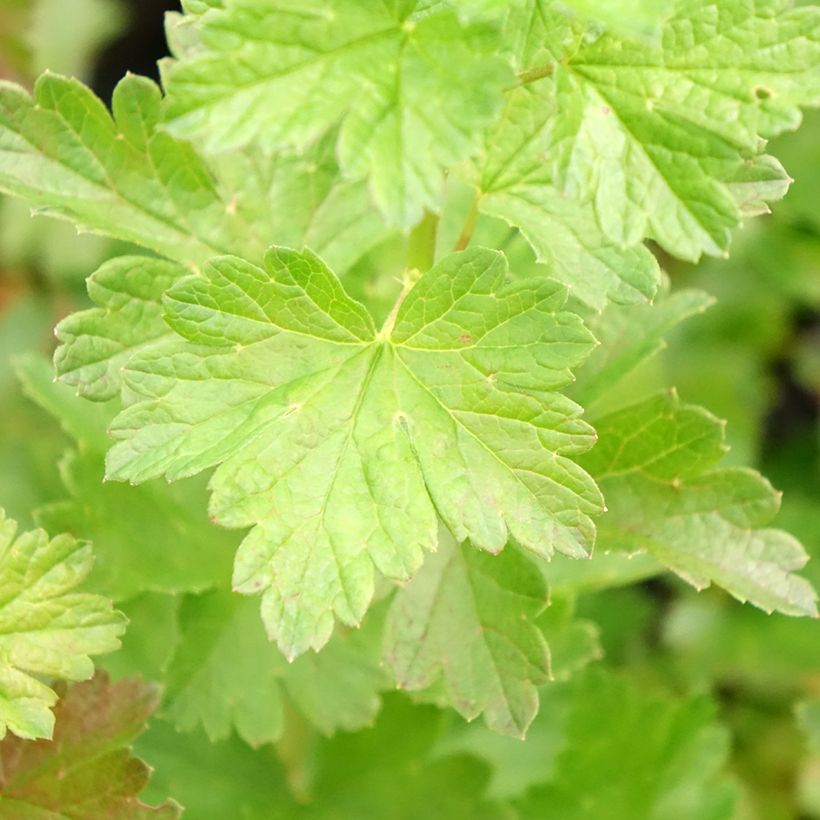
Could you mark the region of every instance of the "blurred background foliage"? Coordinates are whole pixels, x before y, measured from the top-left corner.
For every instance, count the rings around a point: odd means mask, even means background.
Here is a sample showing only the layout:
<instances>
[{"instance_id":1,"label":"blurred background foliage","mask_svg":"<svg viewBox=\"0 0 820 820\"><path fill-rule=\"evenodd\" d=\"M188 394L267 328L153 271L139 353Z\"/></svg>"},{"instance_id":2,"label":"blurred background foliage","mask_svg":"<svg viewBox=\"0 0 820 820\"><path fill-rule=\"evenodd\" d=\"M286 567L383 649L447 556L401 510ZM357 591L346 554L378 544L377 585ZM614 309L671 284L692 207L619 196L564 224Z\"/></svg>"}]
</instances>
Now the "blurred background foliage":
<instances>
[{"instance_id":1,"label":"blurred background foliage","mask_svg":"<svg viewBox=\"0 0 820 820\"><path fill-rule=\"evenodd\" d=\"M315 737L293 712L279 746L253 750L235 736L215 745L196 733L180 734L159 718L141 742L141 751L157 770L152 788L187 804L192 818L321 816L334 817L419 817L437 804L439 816L606 817L703 817L686 811L695 789L705 789L718 817L721 803L738 796L734 817L765 820L820 817L820 632L816 622L766 615L714 589L698 594L678 581L636 568L637 584L618 569L591 585L568 580L554 595L556 668L560 679L543 690L541 711L525 743L494 736L482 725L389 694L374 728L325 740ZM785 495L778 524L798 536L815 558L805 575L820 583L820 113L811 113L801 130L770 147L797 181L774 215L754 220L736 236L731 258L687 265L663 258L673 291L694 286L714 296L717 303L670 334L667 347L619 387L624 402L674 384L685 401L700 403L727 421L731 463L759 468ZM101 448L93 443L105 426L105 412L51 386L41 360L53 350L52 327L62 316L87 304L83 278L123 247L37 214L17 202L0 198L0 504L23 525L59 521L67 503L83 503L83 480L94 483L101 470ZM105 99L126 70L155 75L155 62L165 51L161 14L177 4L160 0L0 0L0 76L29 85L43 69L81 77ZM133 622L123 652L102 661L116 676L138 672L161 680L177 637L179 600L156 591L112 590ZM105 518L116 514L119 534L130 531L137 540L156 506L150 492L121 488L94 497L103 510L80 536L106 537ZM376 306L390 304L393 284L375 276L395 251L388 242L367 255L352 273L351 288ZM170 518L206 504L197 485L167 502ZM658 809L650 792L666 765L670 784L682 783L672 803ZM533 265L514 236L506 249L516 265ZM634 768L650 778L638 789L625 773ZM572 633L561 632L561 612L575 614ZM687 723L690 738L674 731L674 720ZM676 747L687 751L683 758L669 758ZM594 659L587 672L569 675ZM502 229L488 223L487 236Z\"/></svg>"}]
</instances>

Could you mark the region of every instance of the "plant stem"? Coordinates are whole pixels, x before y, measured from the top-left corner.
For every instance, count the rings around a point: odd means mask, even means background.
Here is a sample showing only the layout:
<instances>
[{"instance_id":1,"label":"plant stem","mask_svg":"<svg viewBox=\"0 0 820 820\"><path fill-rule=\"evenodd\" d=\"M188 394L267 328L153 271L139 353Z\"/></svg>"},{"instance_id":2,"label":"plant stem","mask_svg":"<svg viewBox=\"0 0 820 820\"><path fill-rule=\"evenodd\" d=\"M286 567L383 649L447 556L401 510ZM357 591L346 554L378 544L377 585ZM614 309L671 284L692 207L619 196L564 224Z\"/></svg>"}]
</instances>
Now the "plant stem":
<instances>
[{"instance_id":1,"label":"plant stem","mask_svg":"<svg viewBox=\"0 0 820 820\"><path fill-rule=\"evenodd\" d=\"M421 272L427 271L434 264L439 216L426 210L424 216L410 234L408 243L407 267L410 271L414 269Z\"/></svg>"},{"instance_id":2,"label":"plant stem","mask_svg":"<svg viewBox=\"0 0 820 820\"><path fill-rule=\"evenodd\" d=\"M403 285L402 290L377 336L378 340L387 340L392 333L400 309L406 297L421 276L421 272L416 268L408 268L405 272L403 279Z\"/></svg>"},{"instance_id":3,"label":"plant stem","mask_svg":"<svg viewBox=\"0 0 820 820\"><path fill-rule=\"evenodd\" d=\"M407 265L403 278L403 285L402 290L377 336L381 341L389 338L395 325L398 313L404 300L423 272L427 271L434 264L439 220L439 216L426 210L424 216L410 234L408 242Z\"/></svg>"},{"instance_id":4,"label":"plant stem","mask_svg":"<svg viewBox=\"0 0 820 820\"><path fill-rule=\"evenodd\" d=\"M548 63L522 72L518 74L518 81L519 85L524 85L552 75L554 68L554 63Z\"/></svg>"},{"instance_id":5,"label":"plant stem","mask_svg":"<svg viewBox=\"0 0 820 820\"><path fill-rule=\"evenodd\" d=\"M480 192L477 192L474 198L459 237L454 247L454 251L462 251L468 247L472 238L479 216L479 204L481 196Z\"/></svg>"}]
</instances>

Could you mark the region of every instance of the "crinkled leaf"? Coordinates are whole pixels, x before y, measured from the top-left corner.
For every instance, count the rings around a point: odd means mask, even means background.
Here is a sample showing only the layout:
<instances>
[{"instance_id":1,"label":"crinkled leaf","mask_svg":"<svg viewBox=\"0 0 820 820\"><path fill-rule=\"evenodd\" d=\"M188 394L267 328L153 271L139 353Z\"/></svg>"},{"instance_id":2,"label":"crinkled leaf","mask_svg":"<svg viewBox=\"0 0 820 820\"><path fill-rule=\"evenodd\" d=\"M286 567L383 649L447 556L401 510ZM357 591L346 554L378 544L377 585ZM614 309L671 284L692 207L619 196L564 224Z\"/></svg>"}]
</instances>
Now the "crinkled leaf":
<instances>
[{"instance_id":1,"label":"crinkled leaf","mask_svg":"<svg viewBox=\"0 0 820 820\"><path fill-rule=\"evenodd\" d=\"M664 393L601 419L598 423L599 443L582 461L599 483L607 498L608 512L600 521L600 546L606 550L645 551L699 589L716 583L742 601L748 601L767 611L777 610L788 615L817 615L816 594L807 581L794 574L809 558L799 543L785 531L763 528L776 514L780 499L769 483L753 470L714 467L725 452L723 424L701 408L681 404L675 393Z\"/></svg>"},{"instance_id":2,"label":"crinkled leaf","mask_svg":"<svg viewBox=\"0 0 820 820\"><path fill-rule=\"evenodd\" d=\"M599 310L610 300L625 303L650 301L658 287L660 275L657 263L648 249L641 245L622 247L607 239L598 225L592 204L567 197L555 184L548 159L551 124L558 113L549 78L509 92L500 121L489 131L472 179L478 190L478 202L481 212L501 219L519 229L534 249L539 260L548 266L552 275L571 289L572 294Z\"/></svg>"},{"instance_id":3,"label":"crinkled leaf","mask_svg":"<svg viewBox=\"0 0 820 820\"><path fill-rule=\"evenodd\" d=\"M9 736L0 745L0 814L8 820L27 820L51 818L62 820L141 820L177 818L180 813L178 806L169 801L156 808L140 802L138 795L149 781L150 769L145 763L132 755L129 746L143 730L159 699L158 688L135 679L127 679L112 685L104 674L99 674L92 680L74 685L66 691L61 687L61 700L55 708L56 723L53 740L26 741Z\"/></svg>"},{"instance_id":4,"label":"crinkled leaf","mask_svg":"<svg viewBox=\"0 0 820 820\"><path fill-rule=\"evenodd\" d=\"M165 260L140 256L124 256L108 261L87 279L88 293L97 307L72 314L58 324L55 333L61 344L55 355L55 367L60 380L75 387L79 395L101 401L113 398L120 393L120 373L132 354L143 345L169 334L170 330L164 320L161 304L162 294L176 281L189 273L183 266Z\"/></svg>"},{"instance_id":5,"label":"crinkled leaf","mask_svg":"<svg viewBox=\"0 0 820 820\"><path fill-rule=\"evenodd\" d=\"M267 154L260 151L234 155L209 168L190 145L158 130L160 90L146 78L129 75L117 86L113 98L113 118L99 99L81 83L48 73L37 81L33 99L24 89L9 83L0 83L0 189L27 199L39 212L70 219L82 229L133 242L188 267L196 267L217 253L261 255L272 239L297 244L309 240L316 251L325 254L341 271L386 233L369 208L365 185L340 181L330 142L319 143L301 156ZM130 284L145 293L151 291L135 272L129 276ZM318 211L324 218L323 233L310 225ZM102 288L112 284L114 272L107 271ZM93 298L117 298L98 289Z\"/></svg>"},{"instance_id":6,"label":"crinkled leaf","mask_svg":"<svg viewBox=\"0 0 820 820\"><path fill-rule=\"evenodd\" d=\"M145 592L174 593L200 591L224 584L230 576L232 558L237 541L234 535L212 525L205 512L207 499L203 480L169 487L165 482L154 482L135 487L103 482L105 452L110 442L104 434L115 410L111 406L86 402L74 395L70 387L54 382L51 367L43 357L32 355L16 359L16 371L26 394L60 423L78 447L65 453L57 465L67 496L43 505L34 512L37 523L52 531L67 531L96 544L96 559L89 578L93 588L120 602Z\"/></svg>"},{"instance_id":7,"label":"crinkled leaf","mask_svg":"<svg viewBox=\"0 0 820 820\"><path fill-rule=\"evenodd\" d=\"M111 602L100 596L74 591L92 569L93 557L90 545L78 542L66 534L50 539L42 529L16 535L16 523L0 512L0 738L9 729L21 738L43 738L51 736L54 720L50 710L58 696L41 679L83 680L93 675L93 664L89 656L112 651L119 646L118 636L124 631L124 618L112 609Z\"/></svg>"},{"instance_id":8,"label":"crinkled leaf","mask_svg":"<svg viewBox=\"0 0 820 820\"><path fill-rule=\"evenodd\" d=\"M715 723L713 705L703 696L681 704L659 696L648 696L635 686L600 672L586 675L573 692L564 750L559 756L550 783L531 789L519 803L520 816L553 820L578 820L604 817L616 820L695 818L702 820L727 820L734 815L735 789L720 775L729 750L727 732Z\"/></svg>"},{"instance_id":9,"label":"crinkled leaf","mask_svg":"<svg viewBox=\"0 0 820 820\"><path fill-rule=\"evenodd\" d=\"M469 721L482 713L491 729L522 738L538 709L538 686L550 678L550 651L535 621L547 605L547 591L543 577L527 558L510 548L496 557L477 551L470 544L460 545L444 535L434 556L428 557L418 576L395 596L385 629L385 660L401 689L420 690L440 682L446 694L446 701Z\"/></svg>"},{"instance_id":10,"label":"crinkled leaf","mask_svg":"<svg viewBox=\"0 0 820 820\"><path fill-rule=\"evenodd\" d=\"M552 153L559 186L572 198L592 199L598 224L612 243L628 246L650 236L676 256L696 260L702 253L721 254L727 249L731 230L739 223L747 196L735 187L748 176L745 168L758 166L764 140L800 123L800 107L820 102L820 10L815 6L792 8L786 0L746 0L736 3L714 3L709 0L679 0L658 44L605 34L598 37L580 30L568 39L571 51L550 55L542 70L551 73L557 96L558 115L552 126ZM781 183L771 180L770 193L783 195L785 174L770 158L762 161L769 174L776 170ZM553 5L545 0L534 0L534 15Z\"/></svg>"},{"instance_id":11,"label":"crinkled leaf","mask_svg":"<svg viewBox=\"0 0 820 820\"><path fill-rule=\"evenodd\" d=\"M246 593L264 593L263 611L270 634L289 656L326 643L335 615L348 624L359 623L373 594L374 567L389 578L406 580L419 569L424 551L435 548L437 512L458 539L495 553L511 538L542 557L556 549L576 557L588 551L595 531L590 517L601 508L596 486L568 457L589 448L593 432L580 418L580 408L557 393L591 349L591 337L576 315L562 311L565 291L549 280L505 285L505 257L482 248L446 257L416 283L387 328L378 334L363 307L349 298L325 265L313 254L274 248L262 269L236 258L214 259L203 276L185 279L167 297L168 322L181 337L153 345L131 359L125 373L127 388L138 400L114 421L112 432L120 441L108 455L109 477L139 481L163 474L173 480L221 463L211 480L213 517L228 527L255 526L240 548L235 569L235 588Z\"/></svg>"},{"instance_id":12,"label":"crinkled leaf","mask_svg":"<svg viewBox=\"0 0 820 820\"><path fill-rule=\"evenodd\" d=\"M379 691L385 684L384 675L378 667L378 652L357 634L336 635L319 655L309 653L289 665L266 637L255 601L228 592L217 591L201 596L188 596L183 602L180 613L181 639L167 677L166 715L181 729L190 730L201 724L212 741L225 740L234 728L243 739L253 746L278 740L284 727L284 694L288 695L321 731L329 735L340 728L352 731L372 722L380 704Z\"/></svg>"},{"instance_id":13,"label":"crinkled leaf","mask_svg":"<svg viewBox=\"0 0 820 820\"><path fill-rule=\"evenodd\" d=\"M501 103L501 91L513 78L506 61L495 55L500 45L494 29L477 23L462 25L454 12L442 3L426 9L424 1L378 2L364 6L354 0L307 0L290 9L273 0L230 0L199 18L201 45L166 66L164 79L169 92L167 124L174 133L200 138L210 150L223 150L256 141L268 145L306 145L341 121L337 145L342 167L349 177L368 176L374 199L390 222L406 228L418 221L424 208L439 210L443 186L443 169L467 157Z\"/></svg>"}]
</instances>

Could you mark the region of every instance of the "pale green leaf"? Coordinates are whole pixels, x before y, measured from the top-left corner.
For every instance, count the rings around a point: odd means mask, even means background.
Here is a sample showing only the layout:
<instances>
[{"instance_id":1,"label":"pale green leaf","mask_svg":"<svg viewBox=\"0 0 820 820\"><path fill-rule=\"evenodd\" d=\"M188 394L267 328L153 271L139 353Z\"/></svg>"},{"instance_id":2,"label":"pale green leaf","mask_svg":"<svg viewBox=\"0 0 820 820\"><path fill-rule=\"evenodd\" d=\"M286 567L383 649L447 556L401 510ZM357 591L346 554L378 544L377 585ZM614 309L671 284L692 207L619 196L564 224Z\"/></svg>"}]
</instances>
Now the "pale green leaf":
<instances>
[{"instance_id":1,"label":"pale green leaf","mask_svg":"<svg viewBox=\"0 0 820 820\"><path fill-rule=\"evenodd\" d=\"M599 442L594 451L581 459L604 490L609 510L600 523L600 547L606 550L645 551L700 590L714 582L740 600L750 602L767 611L777 610L786 614L817 616L816 595L808 581L794 574L809 558L799 543L784 531L763 528L774 516L779 506L779 496L765 479L752 470L714 467L725 452L723 424L700 408L681 404L675 393L664 393L601 419L598 423Z\"/></svg>"},{"instance_id":2,"label":"pale green leaf","mask_svg":"<svg viewBox=\"0 0 820 820\"><path fill-rule=\"evenodd\" d=\"M308 241L342 271L385 235L385 228L369 208L365 184L341 182L330 142L315 145L302 156L284 154L275 156L257 151L225 158L207 167L191 146L158 130L161 91L149 80L129 74L116 88L113 98L113 119L100 100L79 82L47 73L37 81L33 98L19 86L0 82L0 189L27 199L38 212L69 219L85 230L133 242L193 269L215 254L226 253L260 256L273 238L296 245ZM320 213L324 224L313 226L312 220Z\"/></svg>"},{"instance_id":3,"label":"pale green leaf","mask_svg":"<svg viewBox=\"0 0 820 820\"><path fill-rule=\"evenodd\" d=\"M24 738L46 738L51 736L55 719L50 710L58 696L42 679L82 680L91 677L94 667L89 656L112 651L119 646L118 636L124 631L124 618L112 609L111 602L100 596L74 591L88 574L93 562L91 547L63 534L51 540L42 529L15 536L16 523L0 512L0 737L5 736L7 729Z\"/></svg>"},{"instance_id":4,"label":"pale green leaf","mask_svg":"<svg viewBox=\"0 0 820 820\"><path fill-rule=\"evenodd\" d=\"M312 738L306 750L298 733L289 740L298 748L289 768L269 747L254 751L234 738L220 743L210 743L202 733L183 734L158 721L140 741L138 750L157 767L148 795L157 801L170 792L182 802L190 816L200 820L336 820L362 820L366 819L416 820L435 806L434 816L480 820L510 820L506 808L488 802L485 796L490 767L468 754L440 754L435 743L446 729L445 715L433 708L412 706L404 699L391 696L375 727L354 733L341 733L332 739Z\"/></svg>"},{"instance_id":5,"label":"pale green leaf","mask_svg":"<svg viewBox=\"0 0 820 820\"><path fill-rule=\"evenodd\" d=\"M199 138L211 151L235 148L256 141L266 146L307 145L340 122L338 149L342 167L348 177L368 176L374 200L391 223L407 228L418 221L424 209L439 210L443 194L443 169L466 158L501 104L501 90L513 80L506 61L495 55L500 45L495 30L478 23L462 25L453 11L443 4L425 9L426 4L407 0L362 5L355 0L307 0L292 9L272 0L230 0L199 18L201 45L165 66L164 78L169 94L166 124L175 133Z\"/></svg>"},{"instance_id":6,"label":"pale green leaf","mask_svg":"<svg viewBox=\"0 0 820 820\"><path fill-rule=\"evenodd\" d=\"M573 597L556 595L551 587L549 607L537 618L537 626L548 643L550 655L550 677L553 682L566 680L595 660L600 660L603 655L600 639L600 630L593 622L575 617L575 603ZM549 580L549 573L544 573L545 577Z\"/></svg>"},{"instance_id":7,"label":"pale green leaf","mask_svg":"<svg viewBox=\"0 0 820 820\"><path fill-rule=\"evenodd\" d=\"M648 249L640 245L620 247L605 237L598 225L592 203L570 199L555 186L546 156L549 150L550 126L557 113L549 78L521 87L509 93L501 118L488 134L472 180L478 190L478 201L481 212L501 219L518 228L533 248L539 261L545 263L554 277L569 287L574 295L599 310L610 300L625 303L650 301L657 289L661 276L657 263Z\"/></svg>"},{"instance_id":8,"label":"pale green leaf","mask_svg":"<svg viewBox=\"0 0 820 820\"><path fill-rule=\"evenodd\" d=\"M422 690L440 682L446 694L446 701L468 720L483 714L490 729L522 738L538 709L538 687L550 678L550 651L535 621L547 605L547 590L542 576L527 558L510 548L496 557L479 552L470 545L457 545L450 536L440 538L437 554L428 558L418 576L395 596L385 628L385 660L401 689Z\"/></svg>"},{"instance_id":9,"label":"pale green leaf","mask_svg":"<svg viewBox=\"0 0 820 820\"><path fill-rule=\"evenodd\" d=\"M171 332L163 318L161 296L173 282L187 274L186 269L177 264L160 259L138 256L124 256L109 261L87 279L89 295L97 307L70 315L58 324L55 333L61 344L55 355L55 368L61 381L76 387L79 395L101 401L113 398L120 393L120 373L134 351Z\"/></svg>"},{"instance_id":10,"label":"pale green leaf","mask_svg":"<svg viewBox=\"0 0 820 820\"><path fill-rule=\"evenodd\" d=\"M201 724L211 740L225 740L234 729L245 740L254 746L278 740L283 726L283 707L278 680L287 664L275 647L267 639L259 617L258 607L250 600L234 594L217 591L200 596L187 596L182 603L180 614L180 641L167 675L165 715L181 729L188 731Z\"/></svg>"},{"instance_id":11,"label":"pale green leaf","mask_svg":"<svg viewBox=\"0 0 820 820\"><path fill-rule=\"evenodd\" d=\"M637 34L645 37L656 36L670 13L670 4L661 0L608 0L604 4L593 0L561 0L561 5L593 21L599 21L614 30L630 34Z\"/></svg>"},{"instance_id":12,"label":"pale green leaf","mask_svg":"<svg viewBox=\"0 0 820 820\"><path fill-rule=\"evenodd\" d=\"M528 70L532 76L550 72L556 90L559 114L552 126L552 154L559 184L568 196L585 201L591 197L599 226L612 243L628 246L650 236L671 253L693 261L703 253L724 254L732 229L739 224L746 196L736 188L748 163L761 167L757 158L768 138L800 124L800 107L820 103L820 10L815 6L792 8L786 0L753 0L716 4L708 0L678 0L657 44L605 34L572 37L572 50ZM783 194L786 174L769 160L762 160L770 178L763 196ZM536 7L551 6L546 0L537 0Z\"/></svg>"},{"instance_id":13,"label":"pale green leaf","mask_svg":"<svg viewBox=\"0 0 820 820\"><path fill-rule=\"evenodd\" d=\"M446 257L417 282L380 334L363 307L350 299L327 267L312 253L273 249L263 270L236 258L216 259L203 276L184 279L167 295L168 322L183 337L151 345L129 361L125 374L127 389L138 400L116 419L111 429L119 442L108 455L109 477L141 481L161 474L177 479L220 464L211 481L213 517L228 527L255 526L238 551L234 580L238 591L264 594L263 610L269 631L289 656L325 644L335 616L349 624L359 623L374 592L374 568L391 579L407 580L419 569L425 551L436 548L436 513L460 541L470 539L477 548L498 553L510 539L547 558L555 549L577 557L588 552L595 531L590 517L601 508L597 488L569 457L590 447L593 433L580 418L580 408L557 393L591 349L592 339L576 315L562 311L565 290L546 280L505 284L506 264L503 255L482 248Z\"/></svg>"}]
</instances>

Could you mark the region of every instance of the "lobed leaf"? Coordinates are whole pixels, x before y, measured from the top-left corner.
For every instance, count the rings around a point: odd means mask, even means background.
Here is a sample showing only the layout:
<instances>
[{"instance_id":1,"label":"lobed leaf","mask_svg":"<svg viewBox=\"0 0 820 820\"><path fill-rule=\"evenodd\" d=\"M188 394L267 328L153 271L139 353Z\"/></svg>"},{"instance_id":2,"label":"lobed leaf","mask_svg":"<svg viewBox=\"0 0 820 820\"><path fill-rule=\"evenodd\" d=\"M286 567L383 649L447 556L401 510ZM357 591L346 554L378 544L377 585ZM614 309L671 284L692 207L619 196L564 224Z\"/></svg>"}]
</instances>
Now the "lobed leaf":
<instances>
[{"instance_id":1,"label":"lobed leaf","mask_svg":"<svg viewBox=\"0 0 820 820\"><path fill-rule=\"evenodd\" d=\"M569 197L593 203L596 219L604 235L615 245L630 246L649 236L674 255L695 261L703 253L724 254L731 234L746 210L743 180L763 174L769 181L758 192L752 213L761 211L760 197L783 196L788 178L772 159L760 156L766 139L800 124L800 107L820 103L820 14L815 6L792 7L786 0L746 0L736 3L714 3L709 0L678 0L657 44L606 33L599 36L577 24L563 54L539 54L548 61L540 67L527 66L524 77L550 74L559 113L552 124L551 151L557 184ZM553 5L547 0L533 0L531 13L536 16Z\"/></svg>"},{"instance_id":2,"label":"lobed leaf","mask_svg":"<svg viewBox=\"0 0 820 820\"><path fill-rule=\"evenodd\" d=\"M107 404L91 404L77 397L67 385L55 383L49 362L41 356L25 355L15 361L15 371L26 395L61 424L75 446L64 453L57 464L64 491L57 500L48 502L35 510L36 523L52 531L67 531L96 544L96 557L89 579L95 590L121 602L145 592L177 593L202 591L223 584L229 575L236 538L210 523L205 512L207 501L204 482L196 481L170 487L164 481L133 487L103 482L105 453L110 443L105 432L116 409ZM139 538L140 548L135 550L135 537Z\"/></svg>"},{"instance_id":3,"label":"lobed leaf","mask_svg":"<svg viewBox=\"0 0 820 820\"><path fill-rule=\"evenodd\" d=\"M780 499L766 480L752 470L714 467L724 453L723 424L702 409L681 404L675 393L665 393L600 419L598 423L599 442L595 450L580 461L595 477L606 495L609 511L601 522L601 543L604 549L632 552L643 550L700 590L714 582L742 601L748 601L769 612L776 610L789 615L817 615L816 594L809 583L795 574L809 558L795 538L780 530L763 528L776 514Z\"/></svg>"},{"instance_id":4,"label":"lobed leaf","mask_svg":"<svg viewBox=\"0 0 820 820\"><path fill-rule=\"evenodd\" d=\"M268 640L259 617L258 606L252 600L221 590L198 596L186 596L180 610L180 641L168 671L165 714L178 728L190 731L200 724L212 742L226 740L234 728L240 737L254 746L279 740L284 729L285 696L295 703L312 724L329 736L339 729L354 731L372 722L381 704L379 693L386 683L369 638L360 634L336 635L319 655L306 655L289 664Z\"/></svg>"},{"instance_id":5,"label":"lobed leaf","mask_svg":"<svg viewBox=\"0 0 820 820\"><path fill-rule=\"evenodd\" d=\"M370 208L365 184L340 181L331 142L322 141L301 156L250 151L206 165L191 146L159 130L161 90L147 78L129 75L119 83L112 98L113 117L95 95L79 82L48 73L37 81L33 97L17 85L0 81L0 190L22 197L33 205L36 212L68 219L82 229L133 242L193 270L216 254L235 253L252 257L261 255L274 237L295 244L308 241L343 271L387 232ZM117 286L115 271L107 268L98 287ZM145 259L147 280L158 267ZM139 277L136 270L128 278L133 286Z\"/></svg>"},{"instance_id":6,"label":"lobed leaf","mask_svg":"<svg viewBox=\"0 0 820 820\"><path fill-rule=\"evenodd\" d=\"M460 541L470 539L477 548L499 553L510 538L544 558L556 550L578 557L589 551L594 530L591 518L601 507L597 488L569 457L588 448L594 439L578 408L558 393L593 345L578 316L562 311L566 293L549 280L505 285L505 257L482 248L446 257L417 282L381 333L315 254L272 249L262 269L236 258L215 259L201 276L183 280L167 294L167 320L180 337L152 345L130 360L125 373L126 389L137 399L111 425L118 442L108 455L108 477L139 482L163 474L173 480L220 464L211 481L213 517L228 527L254 526L238 553L233 583L240 592L264 593L263 608L269 631L289 657L326 643L335 617L357 625L374 593L374 569L395 580L407 580L420 568L424 552L436 548L437 514Z\"/></svg>"},{"instance_id":7,"label":"lobed leaf","mask_svg":"<svg viewBox=\"0 0 820 820\"><path fill-rule=\"evenodd\" d=\"M652 299L660 283L660 272L655 258L647 248L639 244L627 247L613 243L600 229L592 204L567 197L557 184L546 158L549 154L552 125L558 113L550 79L543 79L508 92L502 116L488 132L483 150L470 177L477 190L477 203L481 212L501 219L520 230L534 250L539 261L547 265L552 276L567 286L577 298L599 310L610 300L620 303L648 302Z\"/></svg>"},{"instance_id":8,"label":"lobed leaf","mask_svg":"<svg viewBox=\"0 0 820 820\"><path fill-rule=\"evenodd\" d=\"M550 678L550 649L535 620L547 605L547 589L541 573L522 555L509 548L497 557L483 554L468 544L460 545L445 535L441 536L436 554L428 559L416 578L396 595L390 610L385 631L385 659L400 688L420 691L441 681L448 702L468 721L483 713L491 729L522 738L538 709L538 687Z\"/></svg>"},{"instance_id":9,"label":"lobed leaf","mask_svg":"<svg viewBox=\"0 0 820 820\"><path fill-rule=\"evenodd\" d=\"M113 610L110 602L100 596L74 591L88 574L93 562L91 547L63 534L51 540L42 529L16 535L16 523L0 512L0 737L5 736L7 728L22 738L50 738L54 719L50 710L58 696L41 678L82 680L93 675L93 665L89 656L112 651L119 646L118 636L124 631L124 617Z\"/></svg>"},{"instance_id":10,"label":"lobed leaf","mask_svg":"<svg viewBox=\"0 0 820 820\"><path fill-rule=\"evenodd\" d=\"M200 45L164 67L164 81L169 93L167 124L173 133L200 138L210 152L231 149L256 141L268 146L306 146L341 122L337 146L343 171L350 178L368 177L374 200L389 222L406 229L419 221L424 209L440 210L444 169L466 158L501 104L501 90L513 80L507 61L495 55L499 44L493 29L479 23L462 24L448 5L405 0L362 5L354 0L310 0L290 9L273 0L229 0L198 18Z\"/></svg>"}]
</instances>

